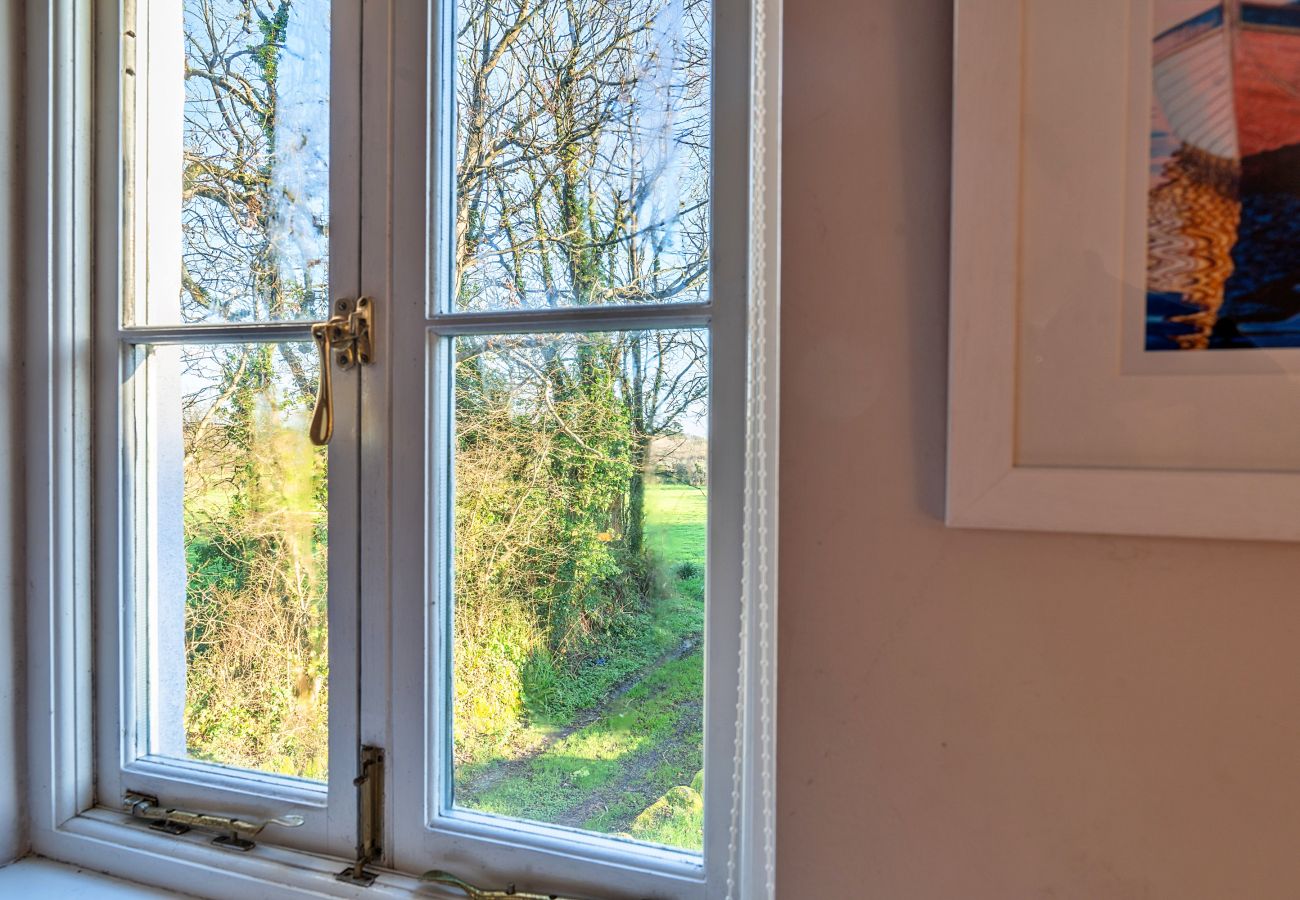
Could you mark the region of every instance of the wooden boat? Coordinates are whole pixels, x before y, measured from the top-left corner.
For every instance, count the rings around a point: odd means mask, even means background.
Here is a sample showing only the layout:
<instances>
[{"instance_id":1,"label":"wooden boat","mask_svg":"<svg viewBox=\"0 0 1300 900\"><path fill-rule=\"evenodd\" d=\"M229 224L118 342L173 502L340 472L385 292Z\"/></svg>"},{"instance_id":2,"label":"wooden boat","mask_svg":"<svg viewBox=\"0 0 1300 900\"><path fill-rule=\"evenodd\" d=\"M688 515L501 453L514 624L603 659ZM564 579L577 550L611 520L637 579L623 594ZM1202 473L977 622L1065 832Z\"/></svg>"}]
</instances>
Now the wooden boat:
<instances>
[{"instance_id":1,"label":"wooden boat","mask_svg":"<svg viewBox=\"0 0 1300 900\"><path fill-rule=\"evenodd\" d=\"M1157 100L1175 137L1190 146L1220 159L1237 161L1300 143L1300 2L1272 3L1231 1L1216 5L1156 36L1154 43L1154 84Z\"/></svg>"}]
</instances>

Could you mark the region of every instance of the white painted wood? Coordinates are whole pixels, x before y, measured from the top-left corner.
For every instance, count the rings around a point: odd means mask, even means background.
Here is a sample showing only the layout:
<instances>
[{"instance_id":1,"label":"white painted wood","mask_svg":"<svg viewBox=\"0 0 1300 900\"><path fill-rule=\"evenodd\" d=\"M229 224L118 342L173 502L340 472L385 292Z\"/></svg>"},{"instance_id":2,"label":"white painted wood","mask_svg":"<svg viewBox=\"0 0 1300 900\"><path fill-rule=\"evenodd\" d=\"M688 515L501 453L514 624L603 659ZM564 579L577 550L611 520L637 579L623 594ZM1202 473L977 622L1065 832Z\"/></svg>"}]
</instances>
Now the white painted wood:
<instances>
[{"instance_id":1,"label":"white painted wood","mask_svg":"<svg viewBox=\"0 0 1300 900\"><path fill-rule=\"evenodd\" d=\"M733 803L727 886L728 899L776 900L777 829L776 782L778 563L780 392L781 176L783 3L758 1L753 7L753 98L750 111L749 270L746 436L744 587L740 654L742 658L736 763L739 773Z\"/></svg>"},{"instance_id":2,"label":"white painted wood","mask_svg":"<svg viewBox=\"0 0 1300 900\"><path fill-rule=\"evenodd\" d=\"M33 844L93 802L90 655L90 611L87 584L87 506L72 489L89 472L89 446L84 440L90 347L87 334L90 230L88 186L92 127L88 107L92 32L87 5L64 2L39 5L27 12L27 146L27 299L26 336L27 614L27 798Z\"/></svg>"},{"instance_id":3,"label":"white painted wood","mask_svg":"<svg viewBox=\"0 0 1300 900\"><path fill-rule=\"evenodd\" d=\"M385 748L387 789L413 793L415 782L399 785L393 780L391 658L392 653L390 568L389 561L392 527L388 498L391 487L390 387L395 371L402 371L397 360L402 305L409 300L394 285L392 261L398 238L393 224L400 220L391 205L402 194L421 196L416 182L394 191L392 158L402 150L396 143L403 124L395 117L392 48L398 37L391 1L364 3L360 25L366 40L357 84L359 103L357 117L363 181L358 215L362 225L359 235L361 291L379 299L376 362L361 373L362 434L359 506L362 601L359 611L361 670L359 683L359 739L364 744ZM395 820L391 803L384 802L383 864L392 865L391 844ZM409 3L410 12L422 15L424 3Z\"/></svg>"},{"instance_id":4,"label":"white painted wood","mask_svg":"<svg viewBox=\"0 0 1300 900\"><path fill-rule=\"evenodd\" d=\"M89 810L46 837L41 852L45 857L84 866L121 878L144 881L156 887L191 892L215 900L287 900L291 898L347 898L351 900L420 897L447 898L458 895L420 884L415 878L392 872L380 872L376 883L366 888L338 881L335 876L343 869L346 860L262 844L248 853L238 854L213 846L207 837L194 833L179 836L163 835L102 810Z\"/></svg>"},{"instance_id":5,"label":"white painted wood","mask_svg":"<svg viewBox=\"0 0 1300 900\"><path fill-rule=\"evenodd\" d=\"M948 482L948 523L976 524L971 518L981 499L1003 479L1013 464L1014 410L1020 197L1021 3L998 0L964 0L957 5L954 88L954 126L951 279Z\"/></svg>"},{"instance_id":6,"label":"white painted wood","mask_svg":"<svg viewBox=\"0 0 1300 900\"><path fill-rule=\"evenodd\" d=\"M358 805L354 780L360 765L361 610L363 601L359 527L361 506L361 372L340 372L335 368L335 434L330 444L328 466L329 538L328 577L329 593L329 782L328 853L354 857L357 840ZM330 295L333 302L364 296L361 244L364 173L360 136L355 127L362 105L360 69L364 54L361 3L332 3L331 8L330 89Z\"/></svg>"},{"instance_id":7,"label":"white painted wood","mask_svg":"<svg viewBox=\"0 0 1300 900\"><path fill-rule=\"evenodd\" d=\"M1187 537L1223 537L1247 540L1300 540L1300 516L1295 515L1300 501L1300 476L1217 472L1164 472L1144 470L1015 467L979 501L978 506L957 516L951 524L972 527Z\"/></svg>"},{"instance_id":8,"label":"white painted wood","mask_svg":"<svg viewBox=\"0 0 1300 900\"><path fill-rule=\"evenodd\" d=\"M0 657L0 826L0 863L11 860L25 852L28 838L24 806L25 779L23 669L24 578L23 571L25 545L21 488L23 477L22 367L7 367L0 381L0 459L4 460L0 474L0 565ZM22 169L23 97L17 86L23 84L23 9L17 3L0 7L0 58L6 86L0 90L0 128L7 137L0 143L0 284L10 285L2 308L17 319L25 305L23 202L25 173Z\"/></svg>"},{"instance_id":9,"label":"white painted wood","mask_svg":"<svg viewBox=\"0 0 1300 900\"><path fill-rule=\"evenodd\" d=\"M956 13L947 523L951 526L1248 539L1300 540L1300 472L1271 465L1215 468L1215 455L1249 459L1253 443L1292 416L1293 350L1261 355L1252 364L1220 354L1178 354L1132 363L1133 354L1119 346L1122 325L1126 349L1142 319L1132 293L1144 285L1145 136L1150 90L1150 6L1146 2L1062 8L1030 1L959 0ZM1060 424L1075 428L1120 428L1131 449L1123 462L1081 448L1076 461L1028 463L1019 439L1026 426L1016 399L1025 393L1024 346L1026 309L1043 309L1053 267L1079 297L1074 272L1095 248L1101 272L1091 293L1097 311L1081 341L1103 334L1116 345L1094 365L1113 365L1116 378L1133 371L1188 376L1193 361L1207 375L1238 365L1235 380L1196 381L1194 390L1220 392L1226 409L1238 395L1234 419L1205 443L1206 465L1169 466L1143 449L1154 446L1137 426L1103 421L1069 422L1071 395L1060 391ZM1070 133L1033 85L1024 81L1031 40L1040 60L1081 29L1064 21L1069 15L1086 17L1089 51L1125 62L1104 85L1088 76L1075 84L1076 91L1108 91L1104 99L1119 98L1109 125L1129 136L1115 152L1075 165L1073 153L1050 140ZM1116 409L1127 406L1126 383L1147 417L1175 387L1150 380L1108 383ZM1039 247L1063 247L1068 227L1081 235L1077 254L1041 258ZM1061 117L1092 115L1087 104L1060 100ZM1048 178L1043 167L1062 164L1068 159L1071 177ZM1084 416L1093 416L1099 394L1081 383L1090 403ZM1024 98L1036 104L1031 122ZM1267 399L1258 398L1259 386L1267 384ZM1025 34L1030 19L1040 31ZM1110 43L1098 51L1093 37Z\"/></svg>"},{"instance_id":10,"label":"white painted wood","mask_svg":"<svg viewBox=\"0 0 1300 900\"><path fill-rule=\"evenodd\" d=\"M63 900L152 900L190 896L195 896L150 888L93 871L37 857L29 857L0 869L0 896L30 898L59 898Z\"/></svg>"}]
</instances>

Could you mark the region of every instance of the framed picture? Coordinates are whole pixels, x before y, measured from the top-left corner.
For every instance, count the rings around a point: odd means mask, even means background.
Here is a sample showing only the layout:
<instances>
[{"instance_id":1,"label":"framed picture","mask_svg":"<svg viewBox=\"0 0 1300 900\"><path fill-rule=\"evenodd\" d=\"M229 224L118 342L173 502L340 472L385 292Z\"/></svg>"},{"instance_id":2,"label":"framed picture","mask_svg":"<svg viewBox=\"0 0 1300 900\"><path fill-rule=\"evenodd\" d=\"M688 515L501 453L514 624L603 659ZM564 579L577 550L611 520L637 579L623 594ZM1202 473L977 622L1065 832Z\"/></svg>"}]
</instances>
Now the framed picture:
<instances>
[{"instance_id":1,"label":"framed picture","mask_svg":"<svg viewBox=\"0 0 1300 900\"><path fill-rule=\"evenodd\" d=\"M953 526L1300 541L1300 1L1212 2L1205 0L957 0L947 522Z\"/></svg>"}]
</instances>

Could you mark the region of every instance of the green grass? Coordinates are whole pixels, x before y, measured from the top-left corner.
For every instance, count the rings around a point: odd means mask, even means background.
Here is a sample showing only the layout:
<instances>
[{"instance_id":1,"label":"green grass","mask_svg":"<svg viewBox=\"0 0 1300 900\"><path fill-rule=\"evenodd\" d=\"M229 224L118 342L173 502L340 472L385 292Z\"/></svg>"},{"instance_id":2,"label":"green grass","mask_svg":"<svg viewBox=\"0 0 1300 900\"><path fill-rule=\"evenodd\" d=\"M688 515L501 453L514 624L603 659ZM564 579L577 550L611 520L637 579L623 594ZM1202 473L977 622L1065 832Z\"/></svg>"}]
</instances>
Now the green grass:
<instances>
[{"instance_id":1,"label":"green grass","mask_svg":"<svg viewBox=\"0 0 1300 900\"><path fill-rule=\"evenodd\" d=\"M646 542L659 560L670 569L684 562L694 563L702 567L706 558L706 535L707 495L706 490L685 485L656 483L646 486Z\"/></svg>"},{"instance_id":2,"label":"green grass","mask_svg":"<svg viewBox=\"0 0 1300 900\"><path fill-rule=\"evenodd\" d=\"M698 848L703 832L703 770L699 770L690 785L675 786L635 818L630 827L630 836L643 841L677 847Z\"/></svg>"},{"instance_id":3,"label":"green grass","mask_svg":"<svg viewBox=\"0 0 1300 900\"><path fill-rule=\"evenodd\" d=\"M684 640L703 633L703 577L678 578L673 571L684 562L703 567L705 557L707 497L703 490L674 484L648 484L646 504L646 539L660 569L661 594L632 616L619 633L611 637L600 654L574 671L561 671L546 659L534 660L525 671L525 704L529 706L532 725L548 730L564 728L607 700L612 689L637 675L682 644ZM518 738L528 745L530 736L525 733Z\"/></svg>"},{"instance_id":4,"label":"green grass","mask_svg":"<svg viewBox=\"0 0 1300 900\"><path fill-rule=\"evenodd\" d=\"M701 766L703 664L700 648L659 667L607 708L601 718L553 743L540 754L508 766L474 792L458 790L457 804L476 810L612 834L628 832L638 817L674 787L689 783ZM700 835L677 835L678 845L699 848Z\"/></svg>"},{"instance_id":5,"label":"green grass","mask_svg":"<svg viewBox=\"0 0 1300 900\"><path fill-rule=\"evenodd\" d=\"M508 747L496 747L491 757L456 767L456 804L479 811L614 834L690 849L700 849L702 838L702 802L699 791L702 750L703 653L699 638L703 629L707 494L701 489L675 484L650 484L646 495L646 541L661 571L656 581L658 594L601 659L553 685L560 698L548 704L548 716L536 716ZM697 569L684 579L675 572L685 562Z\"/></svg>"},{"instance_id":6,"label":"green grass","mask_svg":"<svg viewBox=\"0 0 1300 900\"><path fill-rule=\"evenodd\" d=\"M539 660L526 668L524 681L525 705L529 709L531 725L547 730L562 729L582 718L585 713L602 705L618 686L637 676L680 645L684 639L703 632L702 584L698 595L692 597L686 584L683 589L674 591L667 597L657 598L643 610L631 616L619 634L610 638L602 647L601 654L570 672Z\"/></svg>"}]
</instances>

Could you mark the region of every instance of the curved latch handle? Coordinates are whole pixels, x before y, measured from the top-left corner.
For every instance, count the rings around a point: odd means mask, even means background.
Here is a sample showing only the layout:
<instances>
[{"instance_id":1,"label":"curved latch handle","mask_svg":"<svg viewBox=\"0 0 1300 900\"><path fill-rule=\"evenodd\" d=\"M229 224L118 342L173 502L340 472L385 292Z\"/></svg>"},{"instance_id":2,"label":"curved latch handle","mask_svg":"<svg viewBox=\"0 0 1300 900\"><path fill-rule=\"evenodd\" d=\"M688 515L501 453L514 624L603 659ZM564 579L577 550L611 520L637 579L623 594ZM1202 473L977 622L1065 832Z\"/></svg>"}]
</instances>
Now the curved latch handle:
<instances>
[{"instance_id":1,"label":"curved latch handle","mask_svg":"<svg viewBox=\"0 0 1300 900\"><path fill-rule=\"evenodd\" d=\"M331 439L334 427L334 411L331 367L334 362L345 372L357 365L368 365L373 361L374 345L372 325L374 304L372 298L362 297L354 301L344 298L335 303L335 313L329 320L311 325L311 333L319 352L319 386L309 432L311 441L315 446L326 446Z\"/></svg>"},{"instance_id":2,"label":"curved latch handle","mask_svg":"<svg viewBox=\"0 0 1300 900\"><path fill-rule=\"evenodd\" d=\"M433 870L423 874L420 880L455 887L463 891L469 900L573 900L555 894L519 893L512 885L504 890L488 890L476 887L445 871Z\"/></svg>"},{"instance_id":3,"label":"curved latch handle","mask_svg":"<svg viewBox=\"0 0 1300 900\"><path fill-rule=\"evenodd\" d=\"M309 433L312 444L316 446L324 446L329 443L333 432L333 403L331 365L331 328L328 323L319 323L312 326L311 333L319 352L319 383Z\"/></svg>"}]
</instances>

